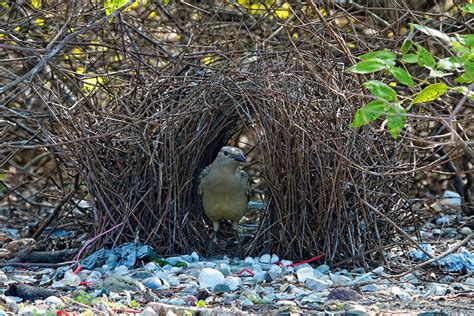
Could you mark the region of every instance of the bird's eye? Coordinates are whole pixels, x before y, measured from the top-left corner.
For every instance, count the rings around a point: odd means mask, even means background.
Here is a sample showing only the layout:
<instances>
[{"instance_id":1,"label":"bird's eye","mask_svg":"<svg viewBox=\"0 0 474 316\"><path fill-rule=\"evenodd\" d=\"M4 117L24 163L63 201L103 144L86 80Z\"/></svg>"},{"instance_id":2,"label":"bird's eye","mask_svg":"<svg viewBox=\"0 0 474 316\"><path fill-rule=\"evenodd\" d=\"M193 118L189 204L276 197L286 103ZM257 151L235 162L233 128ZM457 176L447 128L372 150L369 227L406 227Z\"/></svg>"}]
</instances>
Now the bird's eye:
<instances>
[{"instance_id":1,"label":"bird's eye","mask_svg":"<svg viewBox=\"0 0 474 316\"><path fill-rule=\"evenodd\" d=\"M229 153L228 151L227 151L225 151L223 152L226 157Z\"/></svg>"}]
</instances>

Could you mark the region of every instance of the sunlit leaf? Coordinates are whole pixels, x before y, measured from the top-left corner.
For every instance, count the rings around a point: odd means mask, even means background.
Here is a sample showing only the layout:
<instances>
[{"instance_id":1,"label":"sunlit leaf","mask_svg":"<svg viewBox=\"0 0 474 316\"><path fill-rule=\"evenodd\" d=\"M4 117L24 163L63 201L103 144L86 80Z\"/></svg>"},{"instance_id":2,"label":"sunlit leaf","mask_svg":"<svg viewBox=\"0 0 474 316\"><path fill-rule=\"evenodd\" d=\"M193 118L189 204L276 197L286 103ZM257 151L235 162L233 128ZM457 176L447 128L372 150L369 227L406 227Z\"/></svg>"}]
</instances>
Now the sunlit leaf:
<instances>
[{"instance_id":1,"label":"sunlit leaf","mask_svg":"<svg viewBox=\"0 0 474 316\"><path fill-rule=\"evenodd\" d=\"M196 302L196 306L200 308L205 308L206 306L206 304L204 300L199 300Z\"/></svg>"},{"instance_id":2,"label":"sunlit leaf","mask_svg":"<svg viewBox=\"0 0 474 316\"><path fill-rule=\"evenodd\" d=\"M413 104L431 101L436 99L445 93L447 89L448 88L446 84L442 83L438 83L436 84L432 84L423 89L415 98L412 103Z\"/></svg>"},{"instance_id":3,"label":"sunlit leaf","mask_svg":"<svg viewBox=\"0 0 474 316\"><path fill-rule=\"evenodd\" d=\"M104 77L99 76L95 75L90 75L92 76L87 77L82 80L84 84L84 90L91 92L92 91L105 82L105 81Z\"/></svg>"},{"instance_id":4,"label":"sunlit leaf","mask_svg":"<svg viewBox=\"0 0 474 316\"><path fill-rule=\"evenodd\" d=\"M351 128L354 128L362 126L370 122L375 120L385 113L385 109L388 105L386 101L380 100L375 100L366 104L362 107L356 111L354 118L350 125Z\"/></svg>"},{"instance_id":5,"label":"sunlit leaf","mask_svg":"<svg viewBox=\"0 0 474 316\"><path fill-rule=\"evenodd\" d=\"M365 60L358 63L352 66L347 69L348 72L364 74L376 72L380 70L384 69L387 67L385 63L383 61L376 59L372 60Z\"/></svg>"},{"instance_id":6,"label":"sunlit leaf","mask_svg":"<svg viewBox=\"0 0 474 316\"><path fill-rule=\"evenodd\" d=\"M415 27L414 28L426 34L431 36L436 37L448 43L451 41L450 37L446 34L442 32L432 28L425 26L417 24L411 24Z\"/></svg>"},{"instance_id":7,"label":"sunlit leaf","mask_svg":"<svg viewBox=\"0 0 474 316\"><path fill-rule=\"evenodd\" d=\"M364 54L360 56L357 57L364 60L374 60L372 59L389 60L394 61L396 58L396 54L388 50L378 50L380 51L375 51Z\"/></svg>"},{"instance_id":8,"label":"sunlit leaf","mask_svg":"<svg viewBox=\"0 0 474 316\"><path fill-rule=\"evenodd\" d=\"M461 8L461 9L464 15L465 14L474 14L474 4L470 3L471 4L466 4L462 7Z\"/></svg>"},{"instance_id":9,"label":"sunlit leaf","mask_svg":"<svg viewBox=\"0 0 474 316\"><path fill-rule=\"evenodd\" d=\"M456 57L447 57L449 58L444 58L438 61L437 65L437 69L450 70L455 70L461 67L462 65Z\"/></svg>"},{"instance_id":10,"label":"sunlit leaf","mask_svg":"<svg viewBox=\"0 0 474 316\"><path fill-rule=\"evenodd\" d=\"M459 35L464 45L471 47L474 47L474 34L469 34L465 35Z\"/></svg>"},{"instance_id":11,"label":"sunlit leaf","mask_svg":"<svg viewBox=\"0 0 474 316\"><path fill-rule=\"evenodd\" d=\"M367 88L373 95L379 98L383 99L387 101L392 101L396 99L397 98L397 94L395 90L386 84L380 81L375 80L371 80L364 83L363 86Z\"/></svg>"},{"instance_id":12,"label":"sunlit leaf","mask_svg":"<svg viewBox=\"0 0 474 316\"><path fill-rule=\"evenodd\" d=\"M392 104L392 106L386 108L387 112L386 114L387 124L387 128L392 138L397 139L399 132L404 128L406 121L407 115L406 109L401 106L402 105L398 104Z\"/></svg>"},{"instance_id":13,"label":"sunlit leaf","mask_svg":"<svg viewBox=\"0 0 474 316\"><path fill-rule=\"evenodd\" d=\"M390 71L395 78L401 83L411 88L415 88L415 86L413 80L411 76L405 69L398 67L394 67L390 68Z\"/></svg>"},{"instance_id":14,"label":"sunlit leaf","mask_svg":"<svg viewBox=\"0 0 474 316\"><path fill-rule=\"evenodd\" d=\"M428 50L424 48L420 45L416 43L417 48L418 60L418 64L423 67L428 67L426 68L434 69L436 65L436 63L434 59Z\"/></svg>"},{"instance_id":15,"label":"sunlit leaf","mask_svg":"<svg viewBox=\"0 0 474 316\"><path fill-rule=\"evenodd\" d=\"M434 78L446 77L447 76L452 75L452 73L448 73L441 70L430 69L429 77Z\"/></svg>"},{"instance_id":16,"label":"sunlit leaf","mask_svg":"<svg viewBox=\"0 0 474 316\"><path fill-rule=\"evenodd\" d=\"M35 9L39 9L41 6L41 0L31 0L31 6Z\"/></svg>"},{"instance_id":17,"label":"sunlit leaf","mask_svg":"<svg viewBox=\"0 0 474 316\"><path fill-rule=\"evenodd\" d=\"M405 63L417 63L418 61L418 56L417 54L413 54L409 53L411 54L406 54L402 56L401 61Z\"/></svg>"},{"instance_id":18,"label":"sunlit leaf","mask_svg":"<svg viewBox=\"0 0 474 316\"><path fill-rule=\"evenodd\" d=\"M285 2L279 8L275 10L275 14L279 19L284 20L288 19L290 10L289 5L289 4Z\"/></svg>"}]
</instances>

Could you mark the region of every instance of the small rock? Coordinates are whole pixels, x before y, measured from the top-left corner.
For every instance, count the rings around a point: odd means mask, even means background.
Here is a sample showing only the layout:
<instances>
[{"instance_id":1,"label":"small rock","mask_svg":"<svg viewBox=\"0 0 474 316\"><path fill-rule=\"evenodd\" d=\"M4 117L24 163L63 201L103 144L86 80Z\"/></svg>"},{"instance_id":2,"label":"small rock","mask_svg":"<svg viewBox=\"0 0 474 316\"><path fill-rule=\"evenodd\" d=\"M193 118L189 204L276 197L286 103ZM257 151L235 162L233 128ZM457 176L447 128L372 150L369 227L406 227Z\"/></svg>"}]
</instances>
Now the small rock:
<instances>
[{"instance_id":1,"label":"small rock","mask_svg":"<svg viewBox=\"0 0 474 316\"><path fill-rule=\"evenodd\" d=\"M224 293L223 296L222 303L226 304L227 305L233 305L235 301L238 296L237 294L233 293Z\"/></svg>"},{"instance_id":2,"label":"small rock","mask_svg":"<svg viewBox=\"0 0 474 316\"><path fill-rule=\"evenodd\" d=\"M271 277L272 280L276 280L277 278L281 276L282 272L282 268L280 266L276 265L272 265L270 269L269 268L269 273Z\"/></svg>"},{"instance_id":3,"label":"small rock","mask_svg":"<svg viewBox=\"0 0 474 316\"><path fill-rule=\"evenodd\" d=\"M445 296L447 292L448 288L448 286L444 284L433 283L428 285L428 286L431 290L432 294L436 296Z\"/></svg>"},{"instance_id":4,"label":"small rock","mask_svg":"<svg viewBox=\"0 0 474 316\"><path fill-rule=\"evenodd\" d=\"M221 263L218 267L217 269L222 273L225 277L230 275L231 274L230 267L225 263Z\"/></svg>"},{"instance_id":5,"label":"small rock","mask_svg":"<svg viewBox=\"0 0 474 316\"><path fill-rule=\"evenodd\" d=\"M317 278L311 277L307 277L305 281L306 286L310 289L316 291L321 291L328 288L333 285L333 282L330 280L322 280Z\"/></svg>"},{"instance_id":6,"label":"small rock","mask_svg":"<svg viewBox=\"0 0 474 316\"><path fill-rule=\"evenodd\" d=\"M158 316L159 314L154 311L153 308L149 307L147 307L138 315L143 316Z\"/></svg>"},{"instance_id":7,"label":"small rock","mask_svg":"<svg viewBox=\"0 0 474 316\"><path fill-rule=\"evenodd\" d=\"M319 266L315 269L318 271L323 274L327 274L328 273L330 269L328 265L324 264Z\"/></svg>"},{"instance_id":8,"label":"small rock","mask_svg":"<svg viewBox=\"0 0 474 316\"><path fill-rule=\"evenodd\" d=\"M193 259L193 261L199 261L199 259L200 259L198 254L196 252L192 252L191 255L191 256Z\"/></svg>"},{"instance_id":9,"label":"small rock","mask_svg":"<svg viewBox=\"0 0 474 316\"><path fill-rule=\"evenodd\" d=\"M133 292L140 291L145 291L145 287L141 283L134 279L128 276L109 275L105 278L103 282L103 287L107 289L112 292L119 293L125 291L129 291Z\"/></svg>"},{"instance_id":10,"label":"small rock","mask_svg":"<svg viewBox=\"0 0 474 316\"><path fill-rule=\"evenodd\" d=\"M271 256L271 258L270 262L274 264L274 263L278 263L280 261L280 257L279 259L278 255L274 254Z\"/></svg>"},{"instance_id":11,"label":"small rock","mask_svg":"<svg viewBox=\"0 0 474 316\"><path fill-rule=\"evenodd\" d=\"M0 249L0 259L3 260L7 260L13 258L13 253L5 249L1 248Z\"/></svg>"},{"instance_id":12,"label":"small rock","mask_svg":"<svg viewBox=\"0 0 474 316\"><path fill-rule=\"evenodd\" d=\"M242 281L239 277L229 276L225 278L224 284L228 286L232 292L236 290L240 287L242 286Z\"/></svg>"},{"instance_id":13,"label":"small rock","mask_svg":"<svg viewBox=\"0 0 474 316\"><path fill-rule=\"evenodd\" d=\"M474 287L474 277L469 277L462 283L465 285L469 286Z\"/></svg>"},{"instance_id":14,"label":"small rock","mask_svg":"<svg viewBox=\"0 0 474 316\"><path fill-rule=\"evenodd\" d=\"M307 278L310 277L314 277L314 272L312 267L305 267L303 268L302 268L297 271L297 275L298 281L304 283Z\"/></svg>"},{"instance_id":15,"label":"small rock","mask_svg":"<svg viewBox=\"0 0 474 316\"><path fill-rule=\"evenodd\" d=\"M160 270L160 267L154 262L150 262L148 263L144 266L145 271L146 270L147 271L154 272Z\"/></svg>"},{"instance_id":16,"label":"small rock","mask_svg":"<svg viewBox=\"0 0 474 316\"><path fill-rule=\"evenodd\" d=\"M457 229L453 227L446 227L442 229L443 235L447 237L456 237L457 235Z\"/></svg>"},{"instance_id":17,"label":"small rock","mask_svg":"<svg viewBox=\"0 0 474 316\"><path fill-rule=\"evenodd\" d=\"M313 303L320 303L324 302L325 299L323 298L322 294L318 293L313 293L309 295L302 298L304 299L301 300L301 304L306 305L304 304Z\"/></svg>"},{"instance_id":18,"label":"small rock","mask_svg":"<svg viewBox=\"0 0 474 316\"><path fill-rule=\"evenodd\" d=\"M297 306L297 305L294 301L286 300L281 300L276 302L276 305L280 305L280 306L284 305L289 306Z\"/></svg>"},{"instance_id":19,"label":"small rock","mask_svg":"<svg viewBox=\"0 0 474 316\"><path fill-rule=\"evenodd\" d=\"M250 299L246 298L245 297L242 301L241 299L240 305L241 303L241 306L253 306L254 304Z\"/></svg>"},{"instance_id":20,"label":"small rock","mask_svg":"<svg viewBox=\"0 0 474 316\"><path fill-rule=\"evenodd\" d=\"M19 310L19 307L15 300L13 298L6 296L4 296L4 298L5 304L8 309L15 314L17 314Z\"/></svg>"},{"instance_id":21,"label":"small rock","mask_svg":"<svg viewBox=\"0 0 474 316\"><path fill-rule=\"evenodd\" d=\"M166 258L166 261L172 265L173 266L175 266L179 261L183 261L183 259L179 256L175 256L177 257L172 257Z\"/></svg>"},{"instance_id":22,"label":"small rock","mask_svg":"<svg viewBox=\"0 0 474 316\"><path fill-rule=\"evenodd\" d=\"M115 267L114 272L114 273L121 276L125 275L129 273L129 269L125 266L123 265L122 265Z\"/></svg>"},{"instance_id":23,"label":"small rock","mask_svg":"<svg viewBox=\"0 0 474 316\"><path fill-rule=\"evenodd\" d=\"M407 302L405 301L410 301L413 299L411 295L407 292L403 290L397 286L393 286L391 289L391 292L398 298L402 301Z\"/></svg>"},{"instance_id":24,"label":"small rock","mask_svg":"<svg viewBox=\"0 0 474 316\"><path fill-rule=\"evenodd\" d=\"M400 278L400 282L408 282L413 284L417 284L419 282L417 278L413 273L410 273Z\"/></svg>"},{"instance_id":25,"label":"small rock","mask_svg":"<svg viewBox=\"0 0 474 316\"><path fill-rule=\"evenodd\" d=\"M244 263L246 263L252 265L256 262L255 261L252 257L246 257L244 261Z\"/></svg>"},{"instance_id":26,"label":"small rock","mask_svg":"<svg viewBox=\"0 0 474 316\"><path fill-rule=\"evenodd\" d=\"M23 238L21 239L15 240L8 243L3 246L3 248L4 248L12 253L23 252L28 252L34 250L36 247L36 240L31 238Z\"/></svg>"},{"instance_id":27,"label":"small rock","mask_svg":"<svg viewBox=\"0 0 474 316\"><path fill-rule=\"evenodd\" d=\"M472 229L466 226L465 226L461 228L460 232L462 235L467 236L471 234L472 233Z\"/></svg>"},{"instance_id":28,"label":"small rock","mask_svg":"<svg viewBox=\"0 0 474 316\"><path fill-rule=\"evenodd\" d=\"M380 289L376 286L378 285L372 284L368 284L363 286L359 289L363 292L376 292Z\"/></svg>"},{"instance_id":29,"label":"small rock","mask_svg":"<svg viewBox=\"0 0 474 316\"><path fill-rule=\"evenodd\" d=\"M349 288L337 288L333 290L328 294L328 299L332 300L349 301L356 301L358 297L357 292Z\"/></svg>"},{"instance_id":30,"label":"small rock","mask_svg":"<svg viewBox=\"0 0 474 316\"><path fill-rule=\"evenodd\" d=\"M62 300L56 296L48 296L44 301L45 304L49 306L56 307L62 307L64 304Z\"/></svg>"},{"instance_id":31,"label":"small rock","mask_svg":"<svg viewBox=\"0 0 474 316\"><path fill-rule=\"evenodd\" d=\"M260 259L260 263L264 263L269 264L271 261L271 256L269 254L265 254L261 256Z\"/></svg>"},{"instance_id":32,"label":"small rock","mask_svg":"<svg viewBox=\"0 0 474 316\"><path fill-rule=\"evenodd\" d=\"M0 271L0 282L6 282L8 281L8 277L6 275L3 271Z\"/></svg>"},{"instance_id":33,"label":"small rock","mask_svg":"<svg viewBox=\"0 0 474 316\"><path fill-rule=\"evenodd\" d=\"M134 271L130 276L135 279L141 281L146 280L144 279L150 278L154 276L155 276L152 272L148 271Z\"/></svg>"},{"instance_id":34,"label":"small rock","mask_svg":"<svg viewBox=\"0 0 474 316\"><path fill-rule=\"evenodd\" d=\"M443 231L441 229L437 228L436 228L431 231L431 232L434 237L438 237L442 235L443 233Z\"/></svg>"},{"instance_id":35,"label":"small rock","mask_svg":"<svg viewBox=\"0 0 474 316\"><path fill-rule=\"evenodd\" d=\"M352 280L348 277L343 275L337 274L335 274L329 273L329 276L332 282L337 285L342 285L350 283Z\"/></svg>"},{"instance_id":36,"label":"small rock","mask_svg":"<svg viewBox=\"0 0 474 316\"><path fill-rule=\"evenodd\" d=\"M223 274L219 271L215 269L211 268L204 268L199 275L198 279L199 283L202 288L208 288L212 289L218 284L222 284L225 282L225 278Z\"/></svg>"},{"instance_id":37,"label":"small rock","mask_svg":"<svg viewBox=\"0 0 474 316\"><path fill-rule=\"evenodd\" d=\"M364 268L357 267L359 268L355 268L351 270L351 273L356 274L364 274L366 273Z\"/></svg>"},{"instance_id":38,"label":"small rock","mask_svg":"<svg viewBox=\"0 0 474 316\"><path fill-rule=\"evenodd\" d=\"M232 292L229 286L225 284L218 284L213 288L213 292L216 293Z\"/></svg>"},{"instance_id":39,"label":"small rock","mask_svg":"<svg viewBox=\"0 0 474 316\"><path fill-rule=\"evenodd\" d=\"M142 281L142 284L146 287L151 289L154 290L168 289L170 286L168 282L166 280L153 276L154 277L147 278Z\"/></svg>"},{"instance_id":40,"label":"small rock","mask_svg":"<svg viewBox=\"0 0 474 316\"><path fill-rule=\"evenodd\" d=\"M441 204L446 205L453 207L457 207L461 206L462 202L461 197L457 192L446 190L443 195L441 200L439 201Z\"/></svg>"}]
</instances>

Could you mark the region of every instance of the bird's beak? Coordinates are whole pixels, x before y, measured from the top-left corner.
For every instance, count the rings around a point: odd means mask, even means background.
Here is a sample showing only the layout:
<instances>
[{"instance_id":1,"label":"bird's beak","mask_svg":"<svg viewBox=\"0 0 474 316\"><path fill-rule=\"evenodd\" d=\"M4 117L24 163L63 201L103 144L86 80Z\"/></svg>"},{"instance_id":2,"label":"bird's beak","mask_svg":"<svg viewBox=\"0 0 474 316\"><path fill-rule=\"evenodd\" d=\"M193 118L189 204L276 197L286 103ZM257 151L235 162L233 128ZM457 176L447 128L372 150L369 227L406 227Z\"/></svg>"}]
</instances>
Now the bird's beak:
<instances>
[{"instance_id":1,"label":"bird's beak","mask_svg":"<svg viewBox=\"0 0 474 316\"><path fill-rule=\"evenodd\" d=\"M234 160L241 162L245 162L246 160L244 155L242 154L241 154L237 156L234 156Z\"/></svg>"}]
</instances>

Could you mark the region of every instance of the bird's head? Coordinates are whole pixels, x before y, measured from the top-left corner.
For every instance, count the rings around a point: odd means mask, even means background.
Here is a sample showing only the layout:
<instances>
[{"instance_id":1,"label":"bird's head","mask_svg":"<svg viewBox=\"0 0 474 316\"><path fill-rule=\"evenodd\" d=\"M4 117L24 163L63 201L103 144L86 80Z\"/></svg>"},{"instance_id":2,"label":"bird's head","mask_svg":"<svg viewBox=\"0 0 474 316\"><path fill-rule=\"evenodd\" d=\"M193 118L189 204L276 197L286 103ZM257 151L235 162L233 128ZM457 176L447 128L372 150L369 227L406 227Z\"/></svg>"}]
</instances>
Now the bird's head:
<instances>
[{"instance_id":1,"label":"bird's head","mask_svg":"<svg viewBox=\"0 0 474 316\"><path fill-rule=\"evenodd\" d=\"M245 156L242 150L238 148L230 146L226 146L222 148L221 149L218 154L215 161L222 165L234 166L236 167L238 166L240 162L245 162Z\"/></svg>"}]
</instances>

